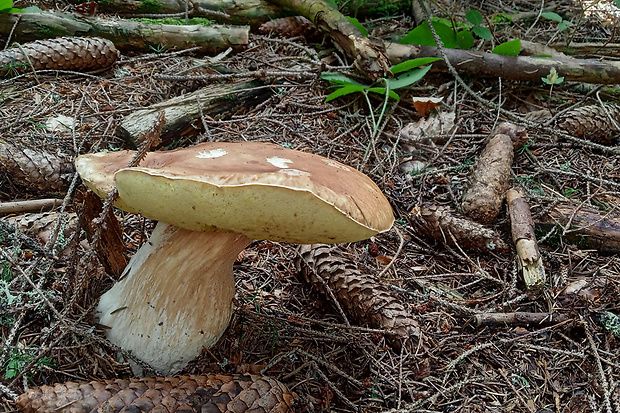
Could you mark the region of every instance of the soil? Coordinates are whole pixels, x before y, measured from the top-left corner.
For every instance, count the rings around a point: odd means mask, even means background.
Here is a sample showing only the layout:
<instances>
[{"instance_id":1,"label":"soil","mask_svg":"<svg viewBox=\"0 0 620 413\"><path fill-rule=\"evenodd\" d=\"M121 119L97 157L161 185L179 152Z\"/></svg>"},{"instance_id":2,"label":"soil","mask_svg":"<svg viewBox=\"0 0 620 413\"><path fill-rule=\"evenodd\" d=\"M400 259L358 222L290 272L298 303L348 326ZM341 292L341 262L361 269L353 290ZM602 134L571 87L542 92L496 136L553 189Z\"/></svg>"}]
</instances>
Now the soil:
<instances>
[{"instance_id":1,"label":"soil","mask_svg":"<svg viewBox=\"0 0 620 413\"><path fill-rule=\"evenodd\" d=\"M97 74L63 73L26 74L0 81L0 139L71 160L80 154L129 147L116 130L123 117L141 108L220 82L209 78L219 67L246 74L244 80L256 78L270 94L257 104L213 116L208 113L162 149L191 145L200 141L266 141L332 158L363 171L377 183L395 209L395 228L370 240L339 246L343 254L393 292L419 322L421 335L397 350L387 338L385 329L360 325L304 281L297 270L297 245L256 240L239 256L235 265L237 292L232 323L219 342L186 367L184 373L259 372L283 382L300 396L300 411L327 411L538 412L620 411L620 328L607 321L619 314L620 260L617 253L605 255L568 242L572 228L543 228L537 234L547 276L545 287L537 294L526 294L513 249L506 253L466 250L457 245L422 236L408 221L408 214L417 204L441 205L458 213L470 173L491 131L505 118L493 105L499 104L527 129L529 142L514 154L510 184L522 188L535 220L558 202L596 209L603 215L617 216L620 206L620 159L611 152L590 146L586 138L569 142L555 136L553 127L542 128L524 121L525 114L545 109L554 115L574 107L617 100L615 87L566 82L550 87L542 82L517 83L492 79L462 78L485 104L472 97L450 74L432 72L386 105L384 121L375 135L367 102L360 93L325 103L329 84L319 78L321 67L313 62L317 52L325 65L349 66L328 39L309 44L303 39L253 35L248 50L214 57L174 51L123 57L111 68ZM7 236L0 241L0 411L14 411L13 397L32 386L70 381L100 380L135 375L127 358L105 340L105 329L91 315L98 299L115 281L89 253L85 234L74 219L69 235L58 237L53 257ZM558 32L557 22L517 18L494 42L518 38L544 43L574 33L574 41L607 42L616 28L590 17L572 32ZM404 126L422 119L411 99L415 96L443 97L441 104L425 116L454 113L456 127L417 140L400 133ZM0 201L61 197L66 203L55 210L60 220L74 212L72 202L79 179L56 195L16 186L8 173L0 176ZM562 321L543 324L476 326L474 315L489 312L562 314ZM153 229L153 221L117 211L130 257ZM406 15L366 22L370 35L396 38L413 26ZM477 4L490 18L499 11L537 12L540 3L516 2L511 10L494 3ZM509 217L504 205L497 220L488 225L512 246ZM75 127L45 129L47 119L61 115L75 120ZM444 10L461 19L472 4L454 3ZM563 18L577 22L580 14L578 7L566 5ZM379 95L369 97L376 116L383 108L383 98ZM582 288L570 295L565 288L579 281ZM269 76L268 71L289 71L291 76ZM412 173L410 165L422 165Z\"/></svg>"}]
</instances>

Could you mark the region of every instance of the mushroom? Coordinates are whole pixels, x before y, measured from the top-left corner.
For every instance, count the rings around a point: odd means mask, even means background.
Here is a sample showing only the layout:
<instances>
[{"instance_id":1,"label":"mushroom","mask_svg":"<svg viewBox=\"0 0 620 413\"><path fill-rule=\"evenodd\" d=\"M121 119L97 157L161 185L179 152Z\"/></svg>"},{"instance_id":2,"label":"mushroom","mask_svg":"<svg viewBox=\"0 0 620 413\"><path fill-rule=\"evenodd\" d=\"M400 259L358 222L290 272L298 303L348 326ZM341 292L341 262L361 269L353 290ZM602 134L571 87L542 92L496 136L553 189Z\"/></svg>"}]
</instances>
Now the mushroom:
<instances>
[{"instance_id":1,"label":"mushroom","mask_svg":"<svg viewBox=\"0 0 620 413\"><path fill-rule=\"evenodd\" d=\"M207 142L189 148L149 153L138 167L125 168L134 155L134 151L106 152L83 155L76 159L76 168L84 183L103 198L116 186L118 192L115 207L159 221L150 238L133 256L119 281L101 297L97 308L100 323L109 327L106 334L109 340L163 373L171 374L180 370L204 348L214 345L226 329L231 318L234 293L233 265L238 254L254 240L269 240L302 244L354 242L365 239L391 228L394 218L390 203L371 179L355 169L330 159L264 142L220 143Z\"/></svg>"}]
</instances>

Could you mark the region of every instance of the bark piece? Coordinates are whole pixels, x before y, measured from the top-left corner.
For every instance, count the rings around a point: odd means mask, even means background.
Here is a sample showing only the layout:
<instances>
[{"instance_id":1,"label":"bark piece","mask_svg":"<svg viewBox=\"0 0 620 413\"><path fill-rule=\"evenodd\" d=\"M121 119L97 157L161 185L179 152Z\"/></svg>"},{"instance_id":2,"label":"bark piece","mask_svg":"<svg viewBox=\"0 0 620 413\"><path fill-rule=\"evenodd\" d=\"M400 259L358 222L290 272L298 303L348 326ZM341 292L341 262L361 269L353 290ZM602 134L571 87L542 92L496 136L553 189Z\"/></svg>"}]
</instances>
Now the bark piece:
<instances>
[{"instance_id":1,"label":"bark piece","mask_svg":"<svg viewBox=\"0 0 620 413\"><path fill-rule=\"evenodd\" d=\"M0 140L0 172L17 190L42 194L58 194L64 192L68 185L68 181L74 170L73 163L61 155L53 154L46 151L16 145L7 141Z\"/></svg>"},{"instance_id":2,"label":"bark piece","mask_svg":"<svg viewBox=\"0 0 620 413\"><path fill-rule=\"evenodd\" d=\"M111 40L119 50L135 51L152 51L153 46L164 46L167 50L184 49L198 47L200 52L205 53L221 52L229 48L241 48L247 46L249 39L249 27L207 26L199 25L183 26L145 23L136 21L103 19L99 18L80 18L69 14L44 12L45 13L22 13L16 14L4 13L0 14L0 34L6 35L13 32L14 40L24 42L50 37L71 36L96 36Z\"/></svg>"},{"instance_id":3,"label":"bark piece","mask_svg":"<svg viewBox=\"0 0 620 413\"><path fill-rule=\"evenodd\" d=\"M492 132L469 178L468 187L462 199L462 209L464 214L476 221L483 223L492 223L499 213L504 196L509 184L511 166L513 161L513 140L518 136L516 132L511 134L512 138L506 132L513 131L517 128L504 125L500 125L497 129Z\"/></svg>"},{"instance_id":4,"label":"bark piece","mask_svg":"<svg viewBox=\"0 0 620 413\"><path fill-rule=\"evenodd\" d=\"M557 127L574 136L592 141L597 143L609 145L620 136L620 132L616 125L620 124L620 105L615 104L611 104L604 107L597 105L589 105L574 109L563 114L557 121Z\"/></svg>"},{"instance_id":5,"label":"bark piece","mask_svg":"<svg viewBox=\"0 0 620 413\"><path fill-rule=\"evenodd\" d=\"M92 191L81 188L76 193L74 203L75 207L78 212L79 220L86 233L88 238L91 242L96 236L97 231L99 231L98 238L99 241L93 246L101 263L104 267L107 273L119 278L128 263L125 256L126 248L122 238L122 230L118 221L110 209L100 222L100 216L103 209L103 203L100 197L94 194Z\"/></svg>"},{"instance_id":6,"label":"bark piece","mask_svg":"<svg viewBox=\"0 0 620 413\"><path fill-rule=\"evenodd\" d=\"M19 74L27 71L44 69L85 71L105 68L114 64L120 54L114 45L110 40L99 38L63 37L55 39L33 41L19 46L0 51L0 76Z\"/></svg>"},{"instance_id":7,"label":"bark piece","mask_svg":"<svg viewBox=\"0 0 620 413\"><path fill-rule=\"evenodd\" d=\"M244 81L222 84L214 84L191 93L168 100L134 112L123 119L117 130L133 147L139 147L142 143L142 136L155 123L159 113L164 108L165 112L166 123L163 125L160 144L155 146L165 146L178 139L182 136L189 137L198 133L200 129L199 122L201 113L215 116L232 111L238 112L253 107L273 94L272 90L257 87L265 83L255 80L250 82Z\"/></svg>"},{"instance_id":8,"label":"bark piece","mask_svg":"<svg viewBox=\"0 0 620 413\"><path fill-rule=\"evenodd\" d=\"M546 280L546 275L541 256L536 239L534 229L534 225L530 211L529 206L521 193L514 189L509 189L506 194L510 216L512 237L516 247L518 258L519 268L522 273L526 288L529 294L537 294L543 286Z\"/></svg>"},{"instance_id":9,"label":"bark piece","mask_svg":"<svg viewBox=\"0 0 620 413\"><path fill-rule=\"evenodd\" d=\"M309 19L319 30L328 34L344 53L354 59L354 65L372 81L391 75L390 69L390 62L382 45L373 43L366 37L343 15L324 0L271 0L281 6Z\"/></svg>"},{"instance_id":10,"label":"bark piece","mask_svg":"<svg viewBox=\"0 0 620 413\"><path fill-rule=\"evenodd\" d=\"M501 253L509 251L509 247L500 237L496 232L478 223L465 218L454 215L447 207L433 205L419 206L414 207L408 217L410 224L419 231L432 238L449 245L453 245L456 243L461 247L467 250L478 250L488 252Z\"/></svg>"},{"instance_id":11,"label":"bark piece","mask_svg":"<svg viewBox=\"0 0 620 413\"><path fill-rule=\"evenodd\" d=\"M380 282L369 275L362 273L351 259L345 256L338 247L321 244L303 245L300 248L301 259L297 262L303 276L304 280L326 296L332 298L327 289L330 289L344 311L353 317L359 322L377 328L388 330L392 333L388 338L395 347L400 347L402 339L411 338L419 338L420 332L418 323L408 311L395 294L386 289Z\"/></svg>"},{"instance_id":12,"label":"bark piece","mask_svg":"<svg viewBox=\"0 0 620 413\"><path fill-rule=\"evenodd\" d=\"M516 325L548 326L563 322L570 319L569 315L563 314L533 313L524 312L517 312L513 313L482 313L474 315L474 319L478 327L483 326L502 326L507 324Z\"/></svg>"},{"instance_id":13,"label":"bark piece","mask_svg":"<svg viewBox=\"0 0 620 413\"><path fill-rule=\"evenodd\" d=\"M620 253L620 217L617 215L602 213L594 209L565 204L560 204L555 206L545 215L538 218L536 224L546 230L548 230L550 226L558 224L564 228L570 226L564 233L563 237L567 242L576 244L580 249L594 249L605 254L609 254Z\"/></svg>"},{"instance_id":14,"label":"bark piece","mask_svg":"<svg viewBox=\"0 0 620 413\"><path fill-rule=\"evenodd\" d=\"M16 404L19 410L24 413L79 413L158 412L176 413L189 412L240 413L245 412L268 413L293 413L297 396L281 383L268 377L253 375L229 375L209 374L200 376L190 375L171 377L153 377L109 380L84 383L70 382L31 389L18 397Z\"/></svg>"}]
</instances>

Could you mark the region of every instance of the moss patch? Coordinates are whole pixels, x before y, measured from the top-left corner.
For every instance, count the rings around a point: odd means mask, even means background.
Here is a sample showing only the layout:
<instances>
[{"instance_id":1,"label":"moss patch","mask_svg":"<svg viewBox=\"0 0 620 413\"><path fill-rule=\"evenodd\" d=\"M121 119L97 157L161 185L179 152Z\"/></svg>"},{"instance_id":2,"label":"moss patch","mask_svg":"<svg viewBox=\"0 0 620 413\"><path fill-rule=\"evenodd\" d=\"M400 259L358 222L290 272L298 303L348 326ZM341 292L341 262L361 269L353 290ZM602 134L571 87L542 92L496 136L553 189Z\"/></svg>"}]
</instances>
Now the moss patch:
<instances>
[{"instance_id":1,"label":"moss patch","mask_svg":"<svg viewBox=\"0 0 620 413\"><path fill-rule=\"evenodd\" d=\"M156 0L142 0L139 5L138 7L138 11L140 12L149 13L158 13L162 8L163 7L161 3L160 3Z\"/></svg>"},{"instance_id":2,"label":"moss patch","mask_svg":"<svg viewBox=\"0 0 620 413\"><path fill-rule=\"evenodd\" d=\"M171 18L157 19L139 18L135 18L130 20L152 24L157 24L180 25L186 25L185 19L177 19ZM198 25L209 26L215 23L213 21L205 18L196 17L188 19L187 25Z\"/></svg>"}]
</instances>

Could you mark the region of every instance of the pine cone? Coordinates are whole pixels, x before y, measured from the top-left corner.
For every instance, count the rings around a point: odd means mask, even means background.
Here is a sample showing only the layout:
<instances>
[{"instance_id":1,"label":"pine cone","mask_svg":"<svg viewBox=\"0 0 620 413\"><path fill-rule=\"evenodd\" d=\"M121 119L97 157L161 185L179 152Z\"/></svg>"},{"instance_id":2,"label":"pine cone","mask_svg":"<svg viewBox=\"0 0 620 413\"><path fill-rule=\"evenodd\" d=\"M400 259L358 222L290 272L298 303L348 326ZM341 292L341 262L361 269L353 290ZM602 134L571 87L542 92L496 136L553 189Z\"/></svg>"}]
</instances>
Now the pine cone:
<instances>
[{"instance_id":1,"label":"pine cone","mask_svg":"<svg viewBox=\"0 0 620 413\"><path fill-rule=\"evenodd\" d=\"M313 23L303 16L294 16L290 17L285 17L272 20L262 24L259 28L259 32L264 34L269 33L274 33L283 37L288 37L286 38L302 36L309 40L319 37L320 34Z\"/></svg>"},{"instance_id":2,"label":"pine cone","mask_svg":"<svg viewBox=\"0 0 620 413\"><path fill-rule=\"evenodd\" d=\"M397 296L384 287L379 281L368 275L362 274L353 261L343 255L337 247L320 244L313 245L302 245L300 249L301 259L299 267L305 280L328 297L324 283L330 288L344 310L361 323L392 332L390 339L395 347L399 347L401 339L413 336L420 336L419 327L417 322L401 303Z\"/></svg>"},{"instance_id":3,"label":"pine cone","mask_svg":"<svg viewBox=\"0 0 620 413\"><path fill-rule=\"evenodd\" d=\"M0 140L0 172L7 175L12 184L27 190L47 194L63 192L67 185L67 180L74 171L74 167L72 162L61 157L42 150L36 150L15 145L8 142Z\"/></svg>"},{"instance_id":4,"label":"pine cone","mask_svg":"<svg viewBox=\"0 0 620 413\"><path fill-rule=\"evenodd\" d=\"M572 135L598 143L608 145L620 135L618 129L610 119L606 112L607 111L617 124L620 124L620 105L612 104L606 105L604 109L597 105L591 105L585 106L569 111L561 116L556 123L557 127Z\"/></svg>"},{"instance_id":5,"label":"pine cone","mask_svg":"<svg viewBox=\"0 0 620 413\"><path fill-rule=\"evenodd\" d=\"M50 69L55 70L92 70L111 66L119 56L119 52L110 40L99 38L64 37L56 39L39 40L23 44L23 45L0 51L0 76L12 75L30 70L31 65L36 70Z\"/></svg>"},{"instance_id":6,"label":"pine cone","mask_svg":"<svg viewBox=\"0 0 620 413\"><path fill-rule=\"evenodd\" d=\"M468 250L479 250L489 252L507 252L510 248L500 237L496 232L478 223L454 214L446 207L431 205L426 206L418 206L414 207L408 216L408 220L413 227L429 237L449 245L454 245L456 240L458 245Z\"/></svg>"},{"instance_id":7,"label":"pine cone","mask_svg":"<svg viewBox=\"0 0 620 413\"><path fill-rule=\"evenodd\" d=\"M191 413L195 412L230 413L250 412L255 413L282 413L293 412L293 405L297 396L282 384L270 378L254 375L222 375L211 374L203 376L189 375L173 377L153 377L109 380L101 382L78 383L72 382L31 389L18 397L16 404L19 410L24 413L119 413L142 412Z\"/></svg>"}]
</instances>

